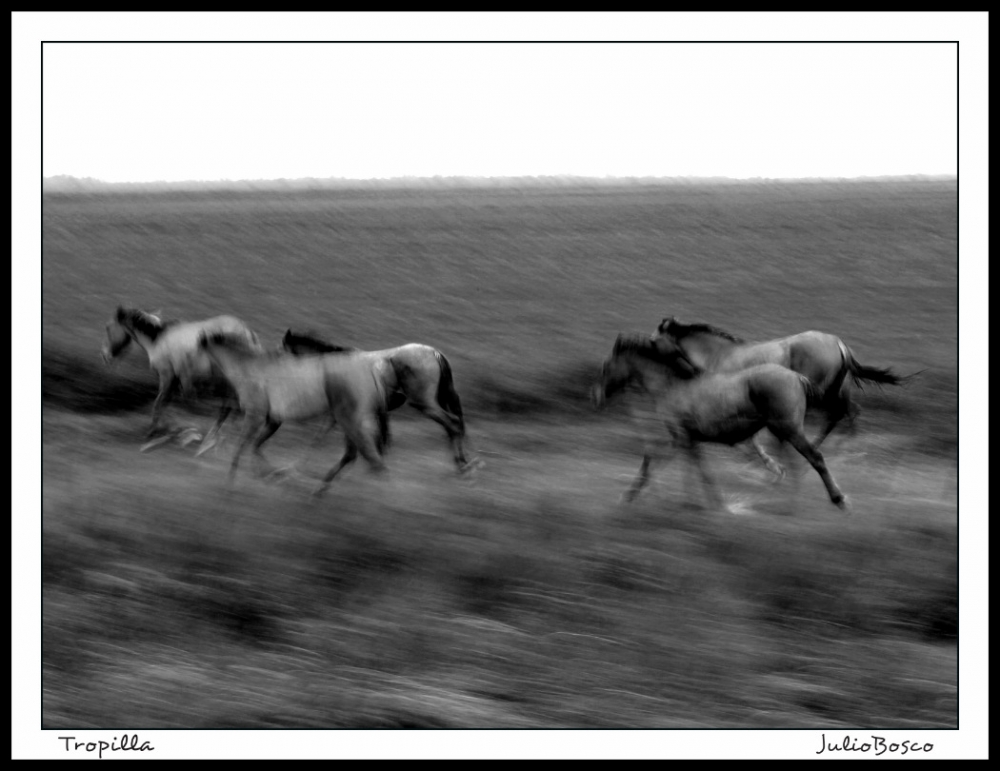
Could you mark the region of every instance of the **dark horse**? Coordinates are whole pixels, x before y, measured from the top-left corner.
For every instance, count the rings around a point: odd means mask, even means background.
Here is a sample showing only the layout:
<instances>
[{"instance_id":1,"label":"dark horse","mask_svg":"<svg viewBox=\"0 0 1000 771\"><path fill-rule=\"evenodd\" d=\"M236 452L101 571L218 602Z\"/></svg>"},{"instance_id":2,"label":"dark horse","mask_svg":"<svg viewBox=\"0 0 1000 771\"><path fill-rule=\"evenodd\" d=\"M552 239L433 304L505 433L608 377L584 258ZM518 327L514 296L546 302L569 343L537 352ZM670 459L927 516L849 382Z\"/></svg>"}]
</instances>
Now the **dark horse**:
<instances>
[{"instance_id":1,"label":"dark horse","mask_svg":"<svg viewBox=\"0 0 1000 771\"><path fill-rule=\"evenodd\" d=\"M822 479L831 501L840 508L846 508L846 500L827 468L819 450L806 439L803 428L807 397L814 389L808 378L776 364L767 363L730 373L706 373L691 362L679 346L671 346L668 340L652 341L648 337L619 335L609 358L604 362L599 382L593 389L594 402L599 406L610 396L632 382L655 398L657 418L665 423L667 441L682 448L698 467L708 492L718 505L725 506L704 466L699 445L706 442L733 445L747 440L766 427L781 440L789 443L812 465ZM630 502L648 481L650 463L662 451L660 438L647 443L639 473L625 497Z\"/></svg>"},{"instance_id":2,"label":"dark horse","mask_svg":"<svg viewBox=\"0 0 1000 771\"><path fill-rule=\"evenodd\" d=\"M385 390L368 362L356 358L333 355L298 357L279 352L262 353L247 346L244 340L221 333L209 334L201 333L197 345L221 370L233 388L246 415L245 432L232 460L230 476L235 475L240 456L251 441L258 464L267 464L259 448L286 421L306 420L322 415L329 416L344 428L346 451L339 464L328 473L316 494L322 493L337 473L356 458L359 452L376 471L385 469L382 456L389 440Z\"/></svg>"},{"instance_id":3,"label":"dark horse","mask_svg":"<svg viewBox=\"0 0 1000 771\"><path fill-rule=\"evenodd\" d=\"M912 376L900 377L890 370L862 365L840 337L817 331L809 331L783 338L760 342L748 342L708 324L700 323L686 324L672 317L662 321L652 339L667 352L678 346L695 366L711 372L731 372L766 363L778 364L809 378L816 388L815 397L810 399L810 406L825 414L826 422L814 444L818 447L845 416L853 423L859 411L850 396L850 381L860 388L866 382L882 385L900 385ZM755 439L754 447L762 457L766 456Z\"/></svg>"},{"instance_id":4,"label":"dark horse","mask_svg":"<svg viewBox=\"0 0 1000 771\"><path fill-rule=\"evenodd\" d=\"M423 414L443 427L447 434L453 451L454 461L460 473L472 467L464 452L465 424L461 402L455 389L450 362L440 351L428 345L412 343L394 348L374 351L365 351L331 344L312 335L287 330L282 340L282 349L296 355L328 354L333 353L358 357L370 364L385 388L390 412L408 402Z\"/></svg>"}]
</instances>

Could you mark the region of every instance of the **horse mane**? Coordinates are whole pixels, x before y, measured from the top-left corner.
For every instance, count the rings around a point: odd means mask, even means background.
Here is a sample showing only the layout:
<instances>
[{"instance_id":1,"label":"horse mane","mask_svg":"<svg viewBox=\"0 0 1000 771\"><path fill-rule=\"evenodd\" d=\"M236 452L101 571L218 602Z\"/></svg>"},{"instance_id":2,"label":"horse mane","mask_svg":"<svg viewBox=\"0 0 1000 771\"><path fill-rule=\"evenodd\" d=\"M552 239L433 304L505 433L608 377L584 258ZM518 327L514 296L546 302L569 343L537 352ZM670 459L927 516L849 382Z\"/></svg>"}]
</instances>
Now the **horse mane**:
<instances>
[{"instance_id":1,"label":"horse mane","mask_svg":"<svg viewBox=\"0 0 1000 771\"><path fill-rule=\"evenodd\" d=\"M258 349L254 347L252 343L257 343L255 336L252 342L248 341L247 337L227 332L218 331L210 333L202 333L199 339L199 346L209 343L242 353L258 355L261 353Z\"/></svg>"},{"instance_id":2,"label":"horse mane","mask_svg":"<svg viewBox=\"0 0 1000 771\"><path fill-rule=\"evenodd\" d=\"M676 353L663 353L648 335L634 334L620 334L615 343L613 355L625 352L632 352L638 356L654 363L668 367L677 375L684 379L689 379L701 373L701 370L694 366L679 349Z\"/></svg>"},{"instance_id":3,"label":"horse mane","mask_svg":"<svg viewBox=\"0 0 1000 771\"><path fill-rule=\"evenodd\" d=\"M146 336L151 340L156 340L165 329L178 323L175 319L164 323L151 314L132 308L118 307L116 317L118 323Z\"/></svg>"},{"instance_id":4,"label":"horse mane","mask_svg":"<svg viewBox=\"0 0 1000 771\"><path fill-rule=\"evenodd\" d=\"M352 347L336 345L325 341L312 332L298 332L288 329L283 338L283 344L299 344L321 353L346 353L358 350Z\"/></svg>"},{"instance_id":5,"label":"horse mane","mask_svg":"<svg viewBox=\"0 0 1000 771\"><path fill-rule=\"evenodd\" d=\"M616 340L613 351L613 355L623 352L631 352L649 360L662 364L667 363L671 359L659 351L648 335L633 334L620 334Z\"/></svg>"},{"instance_id":6,"label":"horse mane","mask_svg":"<svg viewBox=\"0 0 1000 771\"><path fill-rule=\"evenodd\" d=\"M744 343L745 340L710 324L702 322L690 323L691 324L679 322L675 319L670 319L667 324L661 324L661 329L668 327L671 335L678 340L693 334L708 334L716 336L735 343Z\"/></svg>"}]
</instances>

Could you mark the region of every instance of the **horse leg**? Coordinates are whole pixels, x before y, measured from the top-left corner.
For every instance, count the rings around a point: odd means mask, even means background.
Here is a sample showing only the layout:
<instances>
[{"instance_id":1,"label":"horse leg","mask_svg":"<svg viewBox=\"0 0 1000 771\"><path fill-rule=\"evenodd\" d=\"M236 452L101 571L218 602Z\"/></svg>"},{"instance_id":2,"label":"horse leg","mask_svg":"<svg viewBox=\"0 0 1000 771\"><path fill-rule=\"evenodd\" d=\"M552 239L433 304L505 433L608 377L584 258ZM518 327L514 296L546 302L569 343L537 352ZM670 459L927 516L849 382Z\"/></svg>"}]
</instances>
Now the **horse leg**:
<instances>
[{"instance_id":1,"label":"horse leg","mask_svg":"<svg viewBox=\"0 0 1000 771\"><path fill-rule=\"evenodd\" d=\"M358 449L354 443L347 437L345 453L338 464L325 476L321 485L314 493L315 498L321 496L326 490L336 475L346 466L353 462L356 458L358 453Z\"/></svg>"},{"instance_id":2,"label":"horse leg","mask_svg":"<svg viewBox=\"0 0 1000 771\"><path fill-rule=\"evenodd\" d=\"M645 487L649 480L649 470L653 456L647 451L643 456L641 464L636 476L628 490L622 496L622 501L626 503L631 503L642 489Z\"/></svg>"},{"instance_id":3,"label":"horse leg","mask_svg":"<svg viewBox=\"0 0 1000 771\"><path fill-rule=\"evenodd\" d=\"M411 404L423 414L443 427L447 434L452 450L455 465L460 473L468 470L470 464L463 448L464 428L460 419L437 404L431 404L411 400Z\"/></svg>"},{"instance_id":4,"label":"horse leg","mask_svg":"<svg viewBox=\"0 0 1000 771\"><path fill-rule=\"evenodd\" d=\"M676 446L677 438L671 433L667 438L647 438L644 443L642 462L633 481L628 489L622 495L620 500L624 503L631 503L648 483L651 477L650 470L653 461L663 459L671 448Z\"/></svg>"},{"instance_id":5,"label":"horse leg","mask_svg":"<svg viewBox=\"0 0 1000 771\"><path fill-rule=\"evenodd\" d=\"M362 456L370 465L375 472L382 472L388 469L374 441L366 438L356 444L358 450Z\"/></svg>"},{"instance_id":6,"label":"horse leg","mask_svg":"<svg viewBox=\"0 0 1000 771\"><path fill-rule=\"evenodd\" d=\"M258 476L265 477L275 473L275 469L268 462L260 449L263 443L269 439L278 429L282 423L268 416L265 420L265 424L259 432L253 444L253 451L258 467ZM261 472L262 467L265 470Z\"/></svg>"},{"instance_id":7,"label":"horse leg","mask_svg":"<svg viewBox=\"0 0 1000 771\"><path fill-rule=\"evenodd\" d=\"M227 399L223 404L216 422L206 435L195 455L199 457L213 447L218 443L218 437L222 426L225 422L233 409L233 405L231 401Z\"/></svg>"},{"instance_id":8,"label":"horse leg","mask_svg":"<svg viewBox=\"0 0 1000 771\"><path fill-rule=\"evenodd\" d=\"M800 429L792 433L786 437L788 442L810 463L820 476L825 486L831 501L841 509L847 508L848 504L847 500L837 485L826 466L824 458L815 445L809 443Z\"/></svg>"},{"instance_id":9,"label":"horse leg","mask_svg":"<svg viewBox=\"0 0 1000 771\"><path fill-rule=\"evenodd\" d=\"M247 414L245 420L246 421L243 435L235 452L230 467L229 478L230 484L234 480L240 457L250 443L257 431L260 423L254 420L252 416Z\"/></svg>"},{"instance_id":10,"label":"horse leg","mask_svg":"<svg viewBox=\"0 0 1000 771\"><path fill-rule=\"evenodd\" d=\"M320 445L323 440L336 426L336 417L331 416L327 425L320 428L310 445L310 449L314 449Z\"/></svg>"},{"instance_id":11,"label":"horse leg","mask_svg":"<svg viewBox=\"0 0 1000 771\"><path fill-rule=\"evenodd\" d=\"M826 400L823 406L826 418L826 425L813 443L813 447L818 448L844 417L850 417L852 425L854 416L857 412L857 408L852 405L848 392L840 392Z\"/></svg>"},{"instance_id":12,"label":"horse leg","mask_svg":"<svg viewBox=\"0 0 1000 771\"><path fill-rule=\"evenodd\" d=\"M159 432L163 409L170 400L178 385L178 381L176 377L172 375L161 374L160 378L159 391L153 406L151 426L147 433L146 438L151 438Z\"/></svg>"},{"instance_id":13,"label":"horse leg","mask_svg":"<svg viewBox=\"0 0 1000 771\"><path fill-rule=\"evenodd\" d=\"M749 441L750 445L760 459L771 472L777 477L776 481L780 481L785 476L786 470L765 451L760 440L760 431L758 434L754 435Z\"/></svg>"},{"instance_id":14,"label":"horse leg","mask_svg":"<svg viewBox=\"0 0 1000 771\"><path fill-rule=\"evenodd\" d=\"M722 496L719 492L713 478L709 473L705 465L701 447L694 441L688 441L686 448L688 455L700 473L706 493L711 504L720 508L726 512L730 512Z\"/></svg>"},{"instance_id":15,"label":"horse leg","mask_svg":"<svg viewBox=\"0 0 1000 771\"><path fill-rule=\"evenodd\" d=\"M861 409L851 400L848 404L847 418L850 432L854 435L857 431L857 419Z\"/></svg>"}]
</instances>

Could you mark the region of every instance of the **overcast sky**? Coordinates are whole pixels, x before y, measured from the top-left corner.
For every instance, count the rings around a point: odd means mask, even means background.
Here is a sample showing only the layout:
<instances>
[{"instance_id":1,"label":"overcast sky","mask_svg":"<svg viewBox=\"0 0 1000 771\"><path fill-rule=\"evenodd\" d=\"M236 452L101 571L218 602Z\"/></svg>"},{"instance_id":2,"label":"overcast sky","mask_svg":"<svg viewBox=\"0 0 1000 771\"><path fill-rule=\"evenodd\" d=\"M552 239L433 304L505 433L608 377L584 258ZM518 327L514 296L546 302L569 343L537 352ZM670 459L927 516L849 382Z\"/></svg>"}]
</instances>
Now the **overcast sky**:
<instances>
[{"instance_id":1,"label":"overcast sky","mask_svg":"<svg viewBox=\"0 0 1000 771\"><path fill-rule=\"evenodd\" d=\"M844 177L909 174L956 174L957 60L955 44L869 43L620 44L572 43L516 44L49 43L43 47L43 174L98 178L107 181L157 181L331 177L583 175L594 176Z\"/></svg>"}]
</instances>

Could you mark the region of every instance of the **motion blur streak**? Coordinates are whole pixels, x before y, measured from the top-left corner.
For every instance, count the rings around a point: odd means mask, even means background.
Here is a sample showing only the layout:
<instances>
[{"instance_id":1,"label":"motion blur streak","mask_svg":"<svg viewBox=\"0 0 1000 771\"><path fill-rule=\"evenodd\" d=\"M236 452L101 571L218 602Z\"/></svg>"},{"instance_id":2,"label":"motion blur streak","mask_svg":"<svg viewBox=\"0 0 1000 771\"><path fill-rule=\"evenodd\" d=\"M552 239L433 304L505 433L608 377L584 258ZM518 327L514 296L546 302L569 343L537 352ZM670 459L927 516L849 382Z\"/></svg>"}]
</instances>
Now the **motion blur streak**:
<instances>
[{"instance_id":1,"label":"motion blur streak","mask_svg":"<svg viewBox=\"0 0 1000 771\"><path fill-rule=\"evenodd\" d=\"M45 728L498 727L956 727L957 214L955 181L889 180L845 183L546 185L387 188L50 191L43 200L43 724ZM231 489L224 475L239 425L224 430L225 452L203 454L175 445L138 453L158 386L140 350L107 371L97 356L108 311L120 303L193 320L226 313L247 321L270 351L287 328L315 330L341 344L374 351L418 340L448 353L470 440L487 465L469 477L459 477L440 428L406 406L390 413L393 437L385 476L354 465L318 503L308 495L341 451L337 435L309 447L320 425L288 426L271 439L269 454L300 472L278 485L247 478ZM640 397L596 413L588 398L609 342L619 331L650 330L668 315L711 322L755 341L813 329L836 330L862 360L924 375L898 389L860 392L857 432L835 431L822 446L827 465L855 504L850 518L832 508L810 468L775 486L761 464L726 446L705 450L732 514L698 507L683 490L684 462L664 463L633 507L619 507L649 427ZM181 399L184 422L210 426L218 404Z\"/></svg>"}]
</instances>

